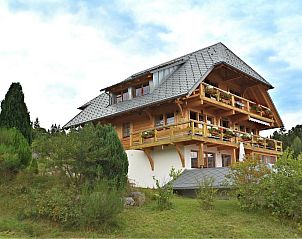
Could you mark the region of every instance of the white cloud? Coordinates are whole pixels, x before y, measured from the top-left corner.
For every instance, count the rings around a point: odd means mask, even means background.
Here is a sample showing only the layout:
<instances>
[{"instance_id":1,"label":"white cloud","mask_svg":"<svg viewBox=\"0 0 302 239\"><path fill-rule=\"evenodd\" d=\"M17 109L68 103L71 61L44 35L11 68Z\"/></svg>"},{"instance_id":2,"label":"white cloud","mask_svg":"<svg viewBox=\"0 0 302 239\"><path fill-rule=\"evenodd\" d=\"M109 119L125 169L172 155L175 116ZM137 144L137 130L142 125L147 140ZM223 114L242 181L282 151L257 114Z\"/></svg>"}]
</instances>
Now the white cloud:
<instances>
[{"instance_id":1,"label":"white cloud","mask_svg":"<svg viewBox=\"0 0 302 239\"><path fill-rule=\"evenodd\" d=\"M51 16L46 18L37 11L13 11L9 9L6 1L0 1L0 63L1 67L0 76L0 98L3 98L12 81L20 81L23 87L27 105L31 113L32 120L38 116L43 126L48 127L53 123L64 124L79 112L76 108L97 95L100 89L120 81L134 73L156 64L201 48L219 41L223 42L238 55L249 63L264 76L272 74L262 66L262 62L251 62L251 54L262 49L276 49L277 55L272 57L271 62L281 59L287 62L291 68L302 68L300 58L302 53L295 43L302 45L301 16L297 15L281 15L275 19L266 19L276 24L277 31L270 36L250 25L261 19L254 18L253 14L240 5L242 16L234 18L232 12L235 6L231 1L209 1L203 4L199 3L191 4L187 1L157 0L147 1L121 0L117 2L119 10L129 15L133 18L136 29L131 34L121 33L122 41L114 42L111 38L111 34L117 34L114 23L101 18L109 13L101 7L94 9L99 12L99 19L92 19L87 5L83 1L79 3L80 11L70 13L65 6ZM147 54L139 47L155 40L155 36L149 35L146 28L150 24L167 30L153 33L162 40L161 47ZM261 4L255 3L257 7L257 13L261 11ZM286 126L292 124L283 117ZM285 7L276 8L280 13ZM302 111L296 114L302 116ZM253 8L253 4L246 7ZM36 4L36 0L30 0ZM295 118L294 114L289 116Z\"/></svg>"}]
</instances>

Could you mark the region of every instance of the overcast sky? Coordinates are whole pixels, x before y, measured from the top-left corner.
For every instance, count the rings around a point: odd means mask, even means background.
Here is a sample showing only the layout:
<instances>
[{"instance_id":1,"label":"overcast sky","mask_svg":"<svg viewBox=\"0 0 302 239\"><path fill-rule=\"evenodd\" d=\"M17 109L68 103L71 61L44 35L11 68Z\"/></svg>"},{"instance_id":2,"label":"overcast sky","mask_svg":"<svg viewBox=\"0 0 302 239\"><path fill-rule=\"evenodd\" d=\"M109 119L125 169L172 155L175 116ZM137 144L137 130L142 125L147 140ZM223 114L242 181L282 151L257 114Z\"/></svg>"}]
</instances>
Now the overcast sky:
<instances>
[{"instance_id":1,"label":"overcast sky","mask_svg":"<svg viewBox=\"0 0 302 239\"><path fill-rule=\"evenodd\" d=\"M270 93L285 124L288 129L302 122L302 1L256 1L217 1L153 0L149 1L129 0L15 0L0 1L0 100L4 99L5 94L12 82L20 82L23 88L26 103L33 121L38 116L43 127L49 128L52 123L64 125L79 112L77 108L99 94L100 89L120 81L137 72L171 59L221 41L243 60L251 66L275 87Z\"/></svg>"}]
</instances>

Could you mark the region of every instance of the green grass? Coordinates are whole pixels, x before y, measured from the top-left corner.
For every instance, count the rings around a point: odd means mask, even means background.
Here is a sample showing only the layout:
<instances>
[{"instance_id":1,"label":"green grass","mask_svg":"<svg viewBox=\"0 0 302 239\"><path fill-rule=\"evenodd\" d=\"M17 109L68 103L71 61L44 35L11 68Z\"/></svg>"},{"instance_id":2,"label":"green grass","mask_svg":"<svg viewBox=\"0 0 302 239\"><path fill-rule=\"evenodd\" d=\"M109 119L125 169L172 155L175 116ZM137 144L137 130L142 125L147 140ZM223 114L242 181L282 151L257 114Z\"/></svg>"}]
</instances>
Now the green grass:
<instances>
[{"instance_id":1,"label":"green grass","mask_svg":"<svg viewBox=\"0 0 302 239\"><path fill-rule=\"evenodd\" d=\"M174 208L167 211L156 211L154 202L149 203L142 207L126 208L120 216L121 220L119 227L110 232L105 233L100 231L79 230L75 228L74 230L66 230L58 225L52 224L47 221L18 220L17 213L14 209L20 207L23 202L17 198L11 199L11 196L0 194L0 237L102 237L143 238L150 237L154 238L173 237L208 237L259 238L285 238L302 237L301 231L295 228L293 223L286 221L281 221L265 213L257 212L247 212L240 210L236 202L232 200L220 200L215 203L215 209L210 211L206 211L199 209L197 200L188 198L174 198Z\"/></svg>"}]
</instances>

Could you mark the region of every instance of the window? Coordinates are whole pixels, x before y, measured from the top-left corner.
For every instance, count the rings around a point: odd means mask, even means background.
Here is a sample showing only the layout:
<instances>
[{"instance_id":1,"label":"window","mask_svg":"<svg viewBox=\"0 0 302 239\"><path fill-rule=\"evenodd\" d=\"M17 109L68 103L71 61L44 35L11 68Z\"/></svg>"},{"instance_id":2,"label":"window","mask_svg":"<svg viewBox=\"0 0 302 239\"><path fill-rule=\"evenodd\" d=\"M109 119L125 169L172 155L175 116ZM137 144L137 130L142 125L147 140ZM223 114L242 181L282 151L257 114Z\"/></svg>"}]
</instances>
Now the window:
<instances>
[{"instance_id":1,"label":"window","mask_svg":"<svg viewBox=\"0 0 302 239\"><path fill-rule=\"evenodd\" d=\"M204 159L205 163L204 167L207 168L215 168L215 154L213 153L205 152L204 155Z\"/></svg>"},{"instance_id":2,"label":"window","mask_svg":"<svg viewBox=\"0 0 302 239\"><path fill-rule=\"evenodd\" d=\"M114 103L118 103L124 101L129 100L129 93L127 88L126 90L119 92L116 94L113 93L111 97L111 101L114 105Z\"/></svg>"},{"instance_id":3,"label":"window","mask_svg":"<svg viewBox=\"0 0 302 239\"><path fill-rule=\"evenodd\" d=\"M130 123L128 122L126 123L124 123L122 128L123 138L129 137L130 135Z\"/></svg>"},{"instance_id":4,"label":"window","mask_svg":"<svg viewBox=\"0 0 302 239\"><path fill-rule=\"evenodd\" d=\"M245 132L245 126L241 125L240 126L240 131Z\"/></svg>"},{"instance_id":5,"label":"window","mask_svg":"<svg viewBox=\"0 0 302 239\"><path fill-rule=\"evenodd\" d=\"M163 115L159 115L155 117L155 126L157 127L165 125L164 124L164 116Z\"/></svg>"},{"instance_id":6,"label":"window","mask_svg":"<svg viewBox=\"0 0 302 239\"><path fill-rule=\"evenodd\" d=\"M193 151L192 149L191 154L191 168L198 168L198 151Z\"/></svg>"},{"instance_id":7,"label":"window","mask_svg":"<svg viewBox=\"0 0 302 239\"><path fill-rule=\"evenodd\" d=\"M221 126L227 128L229 128L230 124L229 126L229 123L228 119L221 119Z\"/></svg>"},{"instance_id":8,"label":"window","mask_svg":"<svg viewBox=\"0 0 302 239\"><path fill-rule=\"evenodd\" d=\"M175 122L174 113L167 113L166 116L166 123L167 125L172 124L176 123Z\"/></svg>"},{"instance_id":9,"label":"window","mask_svg":"<svg viewBox=\"0 0 302 239\"><path fill-rule=\"evenodd\" d=\"M168 113L164 114L158 115L155 117L155 127L158 127L166 125L173 124L175 123L175 118L174 113Z\"/></svg>"},{"instance_id":10,"label":"window","mask_svg":"<svg viewBox=\"0 0 302 239\"><path fill-rule=\"evenodd\" d=\"M274 156L260 155L260 159L262 163L267 164L275 164L276 162L276 157Z\"/></svg>"},{"instance_id":11,"label":"window","mask_svg":"<svg viewBox=\"0 0 302 239\"><path fill-rule=\"evenodd\" d=\"M208 84L218 88L218 83L215 83L211 81L208 79L207 78L204 82Z\"/></svg>"},{"instance_id":12,"label":"window","mask_svg":"<svg viewBox=\"0 0 302 239\"><path fill-rule=\"evenodd\" d=\"M231 165L231 155L223 154L222 155L222 167L227 167Z\"/></svg>"},{"instance_id":13,"label":"window","mask_svg":"<svg viewBox=\"0 0 302 239\"><path fill-rule=\"evenodd\" d=\"M232 90L231 88L230 93L232 93L233 94L241 97L241 93L235 90Z\"/></svg>"},{"instance_id":14,"label":"window","mask_svg":"<svg viewBox=\"0 0 302 239\"><path fill-rule=\"evenodd\" d=\"M136 86L135 91L135 97L137 97L145 95L150 93L150 86L148 81L147 83L141 84L143 85Z\"/></svg>"}]
</instances>

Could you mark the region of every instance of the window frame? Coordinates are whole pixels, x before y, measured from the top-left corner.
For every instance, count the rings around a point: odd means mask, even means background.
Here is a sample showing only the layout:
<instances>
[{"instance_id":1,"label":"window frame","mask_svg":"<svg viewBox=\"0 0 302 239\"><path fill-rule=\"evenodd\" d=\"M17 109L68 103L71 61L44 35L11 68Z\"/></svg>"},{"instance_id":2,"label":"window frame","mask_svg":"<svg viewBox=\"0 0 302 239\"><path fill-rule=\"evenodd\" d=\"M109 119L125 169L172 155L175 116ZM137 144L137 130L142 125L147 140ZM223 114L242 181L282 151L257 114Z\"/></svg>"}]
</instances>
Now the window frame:
<instances>
[{"instance_id":1,"label":"window frame","mask_svg":"<svg viewBox=\"0 0 302 239\"><path fill-rule=\"evenodd\" d=\"M126 122L122 124L122 137L123 139L126 138L130 137L131 133L131 124L130 122ZM128 126L127 128L124 126L126 125ZM125 130L126 128L126 131Z\"/></svg>"}]
</instances>

